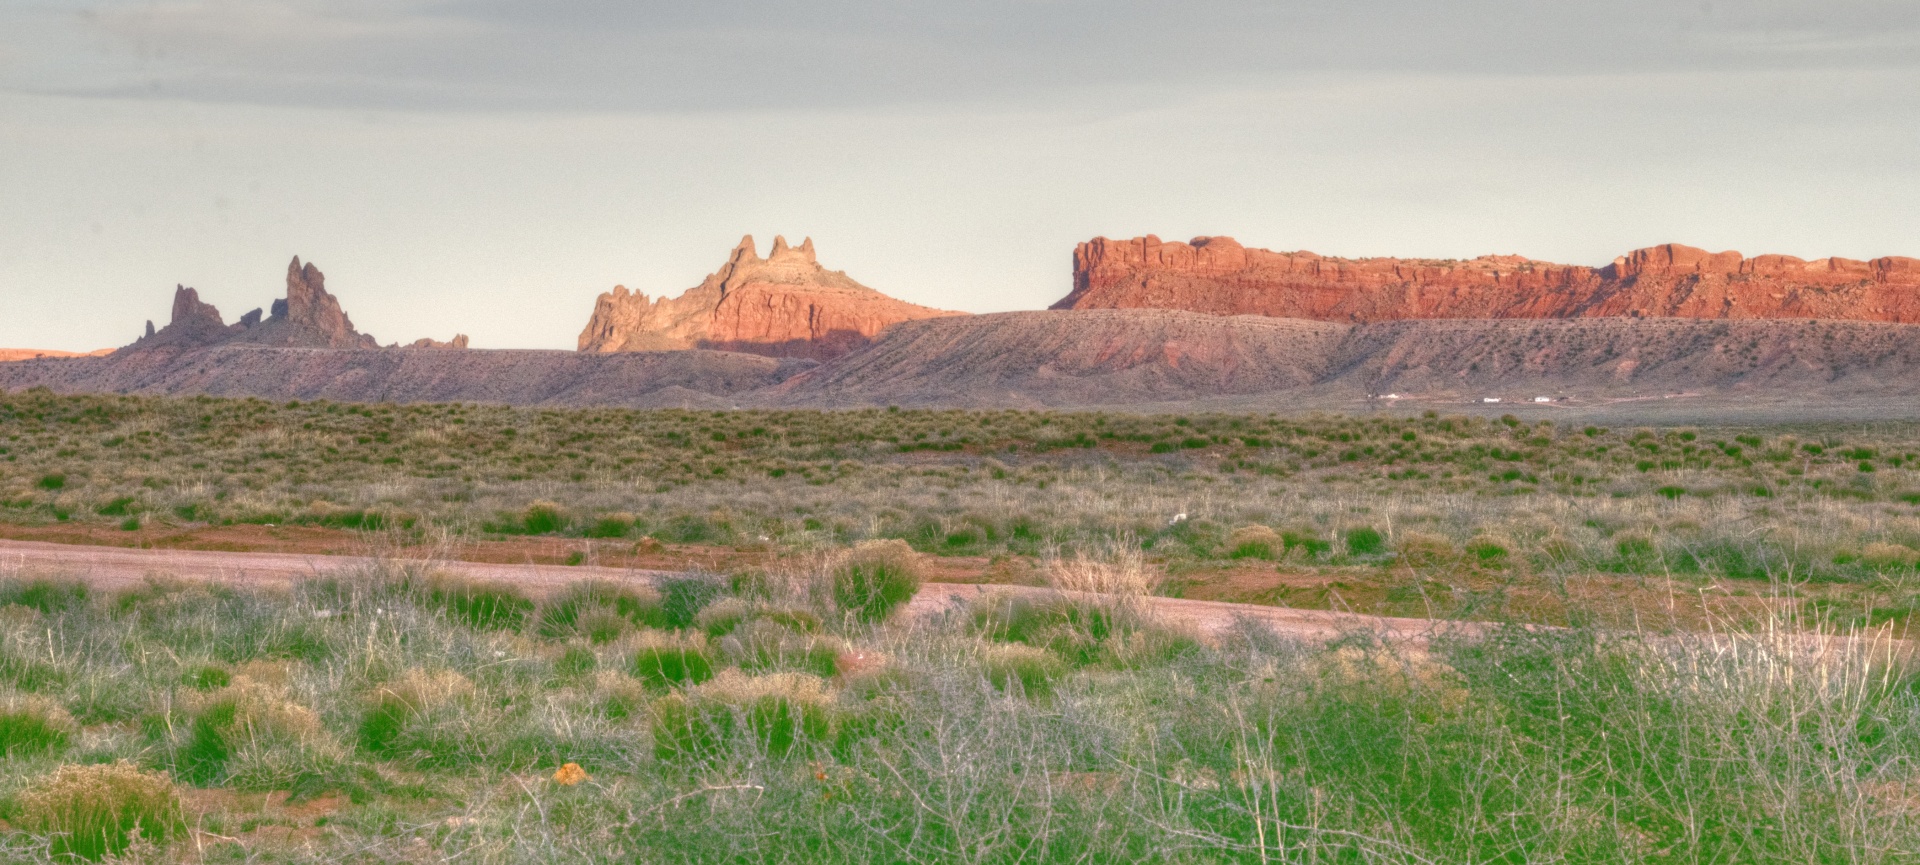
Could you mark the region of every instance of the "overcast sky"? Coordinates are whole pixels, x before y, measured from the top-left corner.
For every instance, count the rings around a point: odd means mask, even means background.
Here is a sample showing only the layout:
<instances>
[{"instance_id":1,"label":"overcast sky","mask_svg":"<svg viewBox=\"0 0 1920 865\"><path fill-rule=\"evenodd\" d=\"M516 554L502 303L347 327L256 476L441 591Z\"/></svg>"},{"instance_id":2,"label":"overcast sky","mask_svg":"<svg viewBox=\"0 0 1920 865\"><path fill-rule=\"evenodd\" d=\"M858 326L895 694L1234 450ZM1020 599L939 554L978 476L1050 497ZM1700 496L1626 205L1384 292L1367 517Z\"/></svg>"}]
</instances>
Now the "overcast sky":
<instances>
[{"instance_id":1,"label":"overcast sky","mask_svg":"<svg viewBox=\"0 0 1920 865\"><path fill-rule=\"evenodd\" d=\"M618 283L658 296L695 285L743 234L813 236L823 263L902 299L976 312L1045 307L1069 290L1072 245L1091 237L1231 235L1250 245L1354 256L1466 257L1495 252L1598 265L1629 249L1663 242L1804 256L1920 255L1920 2L1413 1L1107 2L1040 0L777 2L418 0L7 0L0 8L0 347L88 349L130 342L147 318L165 323L175 282L195 286L231 319L280 295L289 257L315 261L360 328L387 342L468 332L478 347L572 348L597 294Z\"/></svg>"}]
</instances>

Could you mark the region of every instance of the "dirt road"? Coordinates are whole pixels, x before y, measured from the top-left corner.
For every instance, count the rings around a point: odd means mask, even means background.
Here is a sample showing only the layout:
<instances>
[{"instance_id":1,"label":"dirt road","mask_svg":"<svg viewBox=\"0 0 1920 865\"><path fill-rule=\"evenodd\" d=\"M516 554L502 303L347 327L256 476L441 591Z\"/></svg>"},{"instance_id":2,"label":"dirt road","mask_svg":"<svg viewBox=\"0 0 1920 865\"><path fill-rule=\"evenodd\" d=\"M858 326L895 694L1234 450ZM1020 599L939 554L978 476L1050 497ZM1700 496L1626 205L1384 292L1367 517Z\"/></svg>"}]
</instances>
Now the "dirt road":
<instances>
[{"instance_id":1,"label":"dirt road","mask_svg":"<svg viewBox=\"0 0 1920 865\"><path fill-rule=\"evenodd\" d=\"M151 550L0 540L0 576L55 575L82 579L99 590L112 591L138 585L153 576L259 586L289 586L301 580L368 566L375 562L367 557L284 553ZM1229 631L1242 618L1262 623L1283 635L1301 640L1323 640L1358 632L1370 632L1397 641L1420 642L1441 623L1418 619L1392 618L1183 599L1149 598L1154 613L1166 621L1213 637ZM585 566L485 563L434 559L434 568L472 579L512 583L531 594L542 595L584 580L648 583L671 573L667 571ZM907 607L909 616L929 617L987 593L1039 594L1047 590L1025 587L928 583Z\"/></svg>"}]
</instances>

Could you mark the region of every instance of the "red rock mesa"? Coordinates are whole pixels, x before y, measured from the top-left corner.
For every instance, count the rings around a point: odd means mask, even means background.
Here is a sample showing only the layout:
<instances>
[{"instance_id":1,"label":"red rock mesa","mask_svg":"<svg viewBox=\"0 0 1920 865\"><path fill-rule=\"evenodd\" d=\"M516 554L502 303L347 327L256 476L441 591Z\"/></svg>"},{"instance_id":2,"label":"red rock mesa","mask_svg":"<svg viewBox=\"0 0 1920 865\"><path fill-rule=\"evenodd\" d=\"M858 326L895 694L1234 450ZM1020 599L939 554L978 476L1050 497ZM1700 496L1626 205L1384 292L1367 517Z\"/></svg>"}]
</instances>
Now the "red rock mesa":
<instances>
[{"instance_id":1,"label":"red rock mesa","mask_svg":"<svg viewBox=\"0 0 1920 865\"><path fill-rule=\"evenodd\" d=\"M1807 261L1783 254L1745 258L1737 252L1712 253L1674 243L1636 250L1601 268L1541 262L1518 256L1485 256L1471 260L1349 259L1247 248L1227 237L1199 237L1190 243L1164 242L1151 235L1130 240L1097 238L1075 248L1075 289L1053 309L1166 308L1225 315L1248 314L1333 321L1366 322L1405 319L1638 317L1729 319L1814 318L1910 323L1920 322L1920 260L1895 256L1864 261L1834 258Z\"/></svg>"},{"instance_id":2,"label":"red rock mesa","mask_svg":"<svg viewBox=\"0 0 1920 865\"><path fill-rule=\"evenodd\" d=\"M599 296L592 317L578 339L578 349L584 352L650 351L698 348L745 352L777 357L833 358L865 345L889 326L904 321L965 314L913 305L864 286L840 272L826 270L817 263L811 238L794 248L777 236L769 257L759 258L751 235L735 247L727 263L697 286L674 298L652 299L621 286Z\"/></svg>"}]
</instances>

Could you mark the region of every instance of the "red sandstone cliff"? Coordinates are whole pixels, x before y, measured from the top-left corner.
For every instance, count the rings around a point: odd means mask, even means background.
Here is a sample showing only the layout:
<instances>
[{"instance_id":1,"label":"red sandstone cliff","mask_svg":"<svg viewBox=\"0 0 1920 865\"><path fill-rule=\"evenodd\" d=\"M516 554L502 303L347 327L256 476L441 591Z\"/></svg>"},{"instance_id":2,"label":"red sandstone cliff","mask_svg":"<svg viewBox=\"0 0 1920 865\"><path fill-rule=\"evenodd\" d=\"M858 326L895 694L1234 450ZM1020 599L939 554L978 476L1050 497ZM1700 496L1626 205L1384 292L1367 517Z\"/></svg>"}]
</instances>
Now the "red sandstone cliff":
<instances>
[{"instance_id":1,"label":"red sandstone cliff","mask_svg":"<svg viewBox=\"0 0 1920 865\"><path fill-rule=\"evenodd\" d=\"M1864 261L1835 258L1807 261L1779 254L1746 258L1735 252L1713 253L1673 243L1634 251L1601 268L1539 262L1518 256L1486 256L1470 260L1347 259L1246 248L1227 237L1195 238L1191 243L1163 242L1152 236L1128 240L1094 239L1075 248L1075 289L1053 309L1166 308L1225 315L1244 314L1337 321L1460 318L1564 318L1620 316L1738 319L1811 318L1920 323L1920 259L1893 257Z\"/></svg>"},{"instance_id":2,"label":"red sandstone cliff","mask_svg":"<svg viewBox=\"0 0 1920 865\"><path fill-rule=\"evenodd\" d=\"M759 258L751 235L735 247L727 263L697 286L674 298L652 299L621 286L599 296L593 314L577 343L582 352L651 351L696 348L736 351L779 357L832 358L867 344L889 326L904 321L963 314L913 305L864 286L840 272L826 270L817 263L811 239L793 248L778 236L768 258Z\"/></svg>"}]
</instances>

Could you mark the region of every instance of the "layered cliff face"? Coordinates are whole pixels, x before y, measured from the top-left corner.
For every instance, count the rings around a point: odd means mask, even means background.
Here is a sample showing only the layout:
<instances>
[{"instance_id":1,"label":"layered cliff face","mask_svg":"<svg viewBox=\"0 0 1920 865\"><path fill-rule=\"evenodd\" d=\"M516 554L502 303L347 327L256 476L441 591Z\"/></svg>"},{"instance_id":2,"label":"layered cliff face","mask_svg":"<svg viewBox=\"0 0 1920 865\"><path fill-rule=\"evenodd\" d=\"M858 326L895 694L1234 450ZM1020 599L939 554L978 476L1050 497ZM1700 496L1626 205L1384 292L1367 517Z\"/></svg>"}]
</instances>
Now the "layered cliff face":
<instances>
[{"instance_id":1,"label":"layered cliff face","mask_svg":"<svg viewBox=\"0 0 1920 865\"><path fill-rule=\"evenodd\" d=\"M887 328L898 322L963 314L924 307L901 301L859 284L842 272L826 270L818 264L810 238L793 248L778 236L767 259L760 258L750 235L734 249L727 263L697 286L674 298L654 299L621 286L599 296L592 317L578 339L578 349L584 352L653 351L698 348L743 352L776 357L833 358L865 345Z\"/></svg>"},{"instance_id":2,"label":"layered cliff face","mask_svg":"<svg viewBox=\"0 0 1920 865\"><path fill-rule=\"evenodd\" d=\"M372 335L358 332L336 298L325 289L324 274L311 263L303 264L297 256L292 259L287 272L285 297L272 302L270 315L263 318L263 309L254 309L229 326L215 307L200 300L194 288L177 286L169 325L156 331L149 321L146 334L127 349L202 348L233 343L292 348L369 349L380 347ZM466 337L457 335L449 344L422 339L412 347L466 348Z\"/></svg>"},{"instance_id":3,"label":"layered cliff face","mask_svg":"<svg viewBox=\"0 0 1920 865\"><path fill-rule=\"evenodd\" d=\"M1909 323L1920 322L1920 259L1893 257L1864 261L1835 258L1808 261L1780 254L1746 258L1735 252L1714 253L1673 243L1634 251L1601 268L1541 262L1518 256L1486 256L1470 260L1347 259L1246 248L1227 237L1195 238L1191 243L1165 242L1151 236L1129 240L1094 239L1075 248L1075 289L1053 309L1152 308L1357 322L1409 319L1480 318L1673 317L1723 319L1815 318Z\"/></svg>"}]
</instances>

